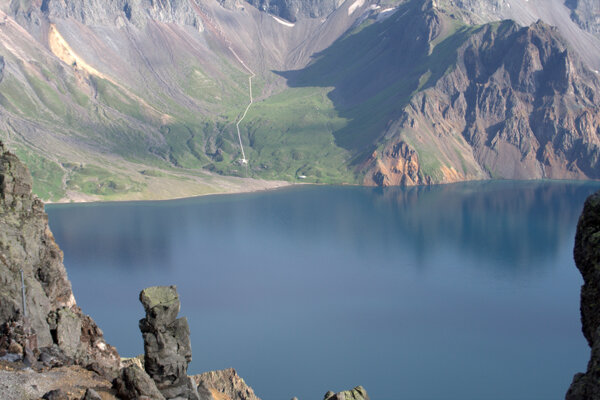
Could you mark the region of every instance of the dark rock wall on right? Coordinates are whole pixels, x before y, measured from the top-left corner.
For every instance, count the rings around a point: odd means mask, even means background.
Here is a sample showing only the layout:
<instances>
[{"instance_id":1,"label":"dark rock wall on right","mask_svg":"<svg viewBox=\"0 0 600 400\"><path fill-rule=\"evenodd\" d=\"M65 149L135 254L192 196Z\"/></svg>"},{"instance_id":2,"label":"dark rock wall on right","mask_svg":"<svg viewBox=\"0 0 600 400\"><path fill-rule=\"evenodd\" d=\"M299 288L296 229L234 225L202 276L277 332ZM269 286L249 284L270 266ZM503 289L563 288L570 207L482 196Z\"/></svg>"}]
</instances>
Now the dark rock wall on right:
<instances>
[{"instance_id":1,"label":"dark rock wall on right","mask_svg":"<svg viewBox=\"0 0 600 400\"><path fill-rule=\"evenodd\" d=\"M573 382L566 396L566 400L591 400L600 399L600 191L588 197L578 223L575 241L574 252L575 262L584 279L584 283L581 289L581 303L580 307L583 333L591 348L591 355L586 374L580 373L574 376Z\"/></svg>"}]
</instances>

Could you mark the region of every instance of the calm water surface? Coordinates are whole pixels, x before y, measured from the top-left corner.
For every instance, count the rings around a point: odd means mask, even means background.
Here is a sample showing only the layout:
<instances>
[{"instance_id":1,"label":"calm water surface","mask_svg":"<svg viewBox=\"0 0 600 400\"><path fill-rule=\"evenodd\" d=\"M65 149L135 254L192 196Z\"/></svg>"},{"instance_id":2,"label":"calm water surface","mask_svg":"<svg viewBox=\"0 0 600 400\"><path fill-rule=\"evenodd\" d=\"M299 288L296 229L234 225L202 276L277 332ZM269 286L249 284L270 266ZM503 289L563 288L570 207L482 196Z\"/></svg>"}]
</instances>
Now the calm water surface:
<instances>
[{"instance_id":1,"label":"calm water surface","mask_svg":"<svg viewBox=\"0 0 600 400\"><path fill-rule=\"evenodd\" d=\"M263 193L209 197L163 202L59 205L47 206L52 231L65 254L65 263L78 302L103 328L106 338L126 357L144 352L137 322L144 314L137 293L150 285L177 285L182 302L181 315L188 317L192 334L193 359L190 374L234 366L263 400L322 399L323 393L364 385L373 400L496 400L562 399L574 373L585 369L589 352L580 330L578 302L582 280L571 259L575 226L585 197L600 188L600 184L497 182L386 190L355 187L301 187Z\"/></svg>"}]
</instances>

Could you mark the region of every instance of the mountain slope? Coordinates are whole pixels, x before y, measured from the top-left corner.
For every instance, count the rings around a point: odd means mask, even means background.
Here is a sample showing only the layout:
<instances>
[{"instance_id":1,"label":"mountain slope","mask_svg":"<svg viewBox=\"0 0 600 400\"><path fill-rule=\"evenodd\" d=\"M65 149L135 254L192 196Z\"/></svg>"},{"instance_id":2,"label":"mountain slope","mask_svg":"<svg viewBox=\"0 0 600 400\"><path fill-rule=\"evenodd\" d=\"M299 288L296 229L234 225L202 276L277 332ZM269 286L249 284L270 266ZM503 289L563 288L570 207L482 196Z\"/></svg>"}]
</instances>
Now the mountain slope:
<instances>
[{"instance_id":1,"label":"mountain slope","mask_svg":"<svg viewBox=\"0 0 600 400\"><path fill-rule=\"evenodd\" d=\"M351 25L359 15L334 17L327 27L317 20L305 20L290 28L271 16L237 2L230 10L212 2L177 1L156 3L117 1L94 3L62 2L49 0L41 3L33 1L3 2L0 6L10 14L0 14L0 48L4 57L4 78L0 85L4 140L31 164L37 191L43 198L57 200L64 197L111 198L131 197L154 198L157 186L168 185L185 195L227 190L244 184L212 173L243 176L253 175L239 166L240 150L235 132L235 122L248 101L248 66L259 75L253 81L254 96L260 99L280 90L283 80L269 70L304 64L312 52L326 47Z\"/></svg>"},{"instance_id":2,"label":"mountain slope","mask_svg":"<svg viewBox=\"0 0 600 400\"><path fill-rule=\"evenodd\" d=\"M565 0L565 5L572 10L571 17L580 27L594 34L598 37L600 37L600 3L593 0Z\"/></svg>"},{"instance_id":3,"label":"mountain slope","mask_svg":"<svg viewBox=\"0 0 600 400\"><path fill-rule=\"evenodd\" d=\"M336 143L357 153L354 163L359 171L366 172L363 184L386 185L436 183L491 178L530 179L553 178L600 178L598 101L600 90L599 78L581 63L556 30L540 21L524 29L510 21L477 27L461 25L431 3L408 2L386 21L369 25L343 38L317 57L306 69L287 75L290 85L336 87L329 95L342 116L351 119L347 125L335 132ZM357 48L370 50L361 54L355 53Z\"/></svg>"},{"instance_id":4,"label":"mountain slope","mask_svg":"<svg viewBox=\"0 0 600 400\"><path fill-rule=\"evenodd\" d=\"M541 22L520 30L514 23L505 22L495 25L487 25L477 31L458 51L458 60L453 70L441 79L431 88L415 96L401 118L386 131L386 143L367 174L366 181L384 184L396 183L406 177L394 164L407 162L395 149L403 145L421 154L438 154L434 161L435 166L425 165L426 170L419 170L423 181L444 182L485 177L516 179L567 178L600 178L600 123L598 101L600 94L600 82L595 74L586 69L559 38L555 30ZM473 160L480 167L472 173Z\"/></svg>"},{"instance_id":5,"label":"mountain slope","mask_svg":"<svg viewBox=\"0 0 600 400\"><path fill-rule=\"evenodd\" d=\"M596 178L596 77L577 61L576 53L584 54L584 63L600 66L600 41L570 20L571 10L557 0L542 8L538 0L349 0L345 2L265 1L256 5L270 14L240 0L109 1L0 0L0 137L31 166L37 194L51 200L168 198L209 192L236 191L246 186L267 187L264 181L248 181L240 178L300 180L325 183L413 184L496 177ZM545 13L561 23L566 43L551 28L522 45L548 47L549 55L530 55L535 66L523 70L527 84L514 76L518 60L486 61L486 57L502 58L507 46L518 40L516 25L469 26L509 15L509 8L524 22ZM481 112L478 102L488 101L464 80L477 79L503 93L494 101L519 98L519 104L508 111ZM488 77L470 72L464 56L472 54L491 70ZM442 108L450 100L453 114L419 110L419 102ZM532 148L527 158L503 142L524 141ZM483 138L504 122L499 148ZM552 73L564 51L569 70L560 76ZM250 102L252 103L237 135L236 123ZM451 93L462 93L466 103L464 112ZM539 79L544 74L555 81L548 88ZM429 119L409 129L405 121ZM511 160L512 172L495 167ZM567 50L575 42L589 50ZM250 163L241 164L241 145Z\"/></svg>"}]
</instances>

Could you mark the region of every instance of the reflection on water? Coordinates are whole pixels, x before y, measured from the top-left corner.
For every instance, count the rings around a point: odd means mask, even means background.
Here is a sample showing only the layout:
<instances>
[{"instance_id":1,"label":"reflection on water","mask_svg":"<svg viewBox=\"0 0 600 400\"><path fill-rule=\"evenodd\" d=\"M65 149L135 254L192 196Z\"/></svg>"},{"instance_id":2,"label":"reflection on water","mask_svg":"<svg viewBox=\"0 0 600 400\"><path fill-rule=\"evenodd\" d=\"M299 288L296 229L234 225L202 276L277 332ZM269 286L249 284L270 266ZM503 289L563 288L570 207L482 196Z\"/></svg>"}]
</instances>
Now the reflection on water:
<instances>
[{"instance_id":1,"label":"reflection on water","mask_svg":"<svg viewBox=\"0 0 600 400\"><path fill-rule=\"evenodd\" d=\"M480 182L465 184L402 189L396 188L375 190L381 195L375 202L380 214L391 216L388 233L399 227L404 228L405 236L424 257L430 249L436 246L451 246L480 259L482 268L499 267L503 273L528 273L528 268L547 268L543 261L555 258L559 244L573 239L565 228L573 225L580 213L584 200L598 185L552 182Z\"/></svg>"},{"instance_id":2,"label":"reflection on water","mask_svg":"<svg viewBox=\"0 0 600 400\"><path fill-rule=\"evenodd\" d=\"M165 202L61 205L48 206L51 227L65 255L65 262L79 304L97 320L110 341L126 356L143 352L137 321L144 313L136 298L140 289L153 284L177 284L182 300L182 313L190 320L194 357L191 373L234 366L264 400L298 397L302 399L319 398L328 390L338 390L363 384L374 399L562 399L574 372L584 369L587 350L578 325L578 288L582 282L572 262L571 251L576 221L586 196L600 188L600 184L547 182L487 182L416 188L304 187L244 195L208 197Z\"/></svg>"}]
</instances>

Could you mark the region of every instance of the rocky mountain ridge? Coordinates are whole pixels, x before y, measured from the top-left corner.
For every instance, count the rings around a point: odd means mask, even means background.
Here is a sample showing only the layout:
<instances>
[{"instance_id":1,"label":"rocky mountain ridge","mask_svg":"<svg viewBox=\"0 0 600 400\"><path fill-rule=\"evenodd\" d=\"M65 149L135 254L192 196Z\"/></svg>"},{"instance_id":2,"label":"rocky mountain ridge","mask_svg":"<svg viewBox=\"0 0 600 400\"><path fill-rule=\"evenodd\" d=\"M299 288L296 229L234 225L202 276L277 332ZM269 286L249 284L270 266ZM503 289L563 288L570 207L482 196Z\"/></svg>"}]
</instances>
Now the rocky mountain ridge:
<instances>
[{"instance_id":1,"label":"rocky mountain ridge","mask_svg":"<svg viewBox=\"0 0 600 400\"><path fill-rule=\"evenodd\" d=\"M278 16L290 22L295 22L300 18L319 18L326 17L344 2L340 0L322 0L316 1L282 0L248 0L248 2L260 10L265 11Z\"/></svg>"},{"instance_id":2,"label":"rocky mountain ridge","mask_svg":"<svg viewBox=\"0 0 600 400\"><path fill-rule=\"evenodd\" d=\"M433 86L414 96L401 118L389 127L385 135L388 142L381 151L381 157L375 155L365 181L384 185L433 181L440 182L488 178L521 179L600 178L600 124L598 102L600 94L600 81L596 74L586 69L553 28L540 21L526 28L519 28L514 22L506 22L485 26L472 35L457 51L458 55L456 67ZM431 146L440 149L443 155L436 158L437 167L427 166L426 173L414 156L416 148L420 154L430 152Z\"/></svg>"},{"instance_id":3,"label":"rocky mountain ridge","mask_svg":"<svg viewBox=\"0 0 600 400\"><path fill-rule=\"evenodd\" d=\"M0 50L2 54L0 89L0 135L32 168L35 192L52 201L168 198L219 191L257 182L231 179L226 176L261 178L324 183L421 184L503 176L523 177L594 178L584 166L570 172L565 164L580 156L593 166L593 138L584 143L576 156L571 148L549 148L548 159L558 159L551 173L540 173L542 157L520 159L509 145L487 151L461 139L436 139L421 148L405 138L388 143L410 103L414 105L434 86L460 61L453 54L472 35L482 35L482 29L464 22L481 23L516 15L521 23L531 24L539 17L551 16L560 30L550 35L562 44L553 46L581 55L589 67L600 69L600 40L574 22L562 0L548 0L546 8L537 0L484 1L408 0L390 4L387 0L248 3L240 1L211 2L207 0L76 2L64 0L0 1ZM563 105L544 103L549 97L523 96L521 110L554 113ZM501 159L515 163L514 174L487 168L496 149ZM581 84L594 89L597 81L575 61L572 72ZM575 135L574 123L563 112L553 127ZM545 129L546 118L532 117L528 128L537 132ZM251 75L253 101L237 135L237 122L250 101L249 79ZM439 113L430 113L438 127L454 124ZM501 46L500 40L480 41L471 45ZM593 117L586 128L586 136L595 136ZM243 145L249 164L241 165ZM406 55L420 62L410 64L401 58ZM594 13L579 5L582 16ZM556 146L580 140L576 137ZM416 29L402 29L408 23Z\"/></svg>"},{"instance_id":4,"label":"rocky mountain ridge","mask_svg":"<svg viewBox=\"0 0 600 400\"><path fill-rule=\"evenodd\" d=\"M13 1L0 3L1 7L15 17L20 24L27 26L30 31L34 29L32 25L42 26L47 20L62 19L72 19L84 25L91 26L124 26L127 21L139 28L143 28L149 21L154 21L191 26L199 30L203 29L201 22L194 12L192 4L188 1L184 0L158 1L142 1L118 0L82 2L68 2L57 0L49 0L41 2L30 0L17 2Z\"/></svg>"}]
</instances>

